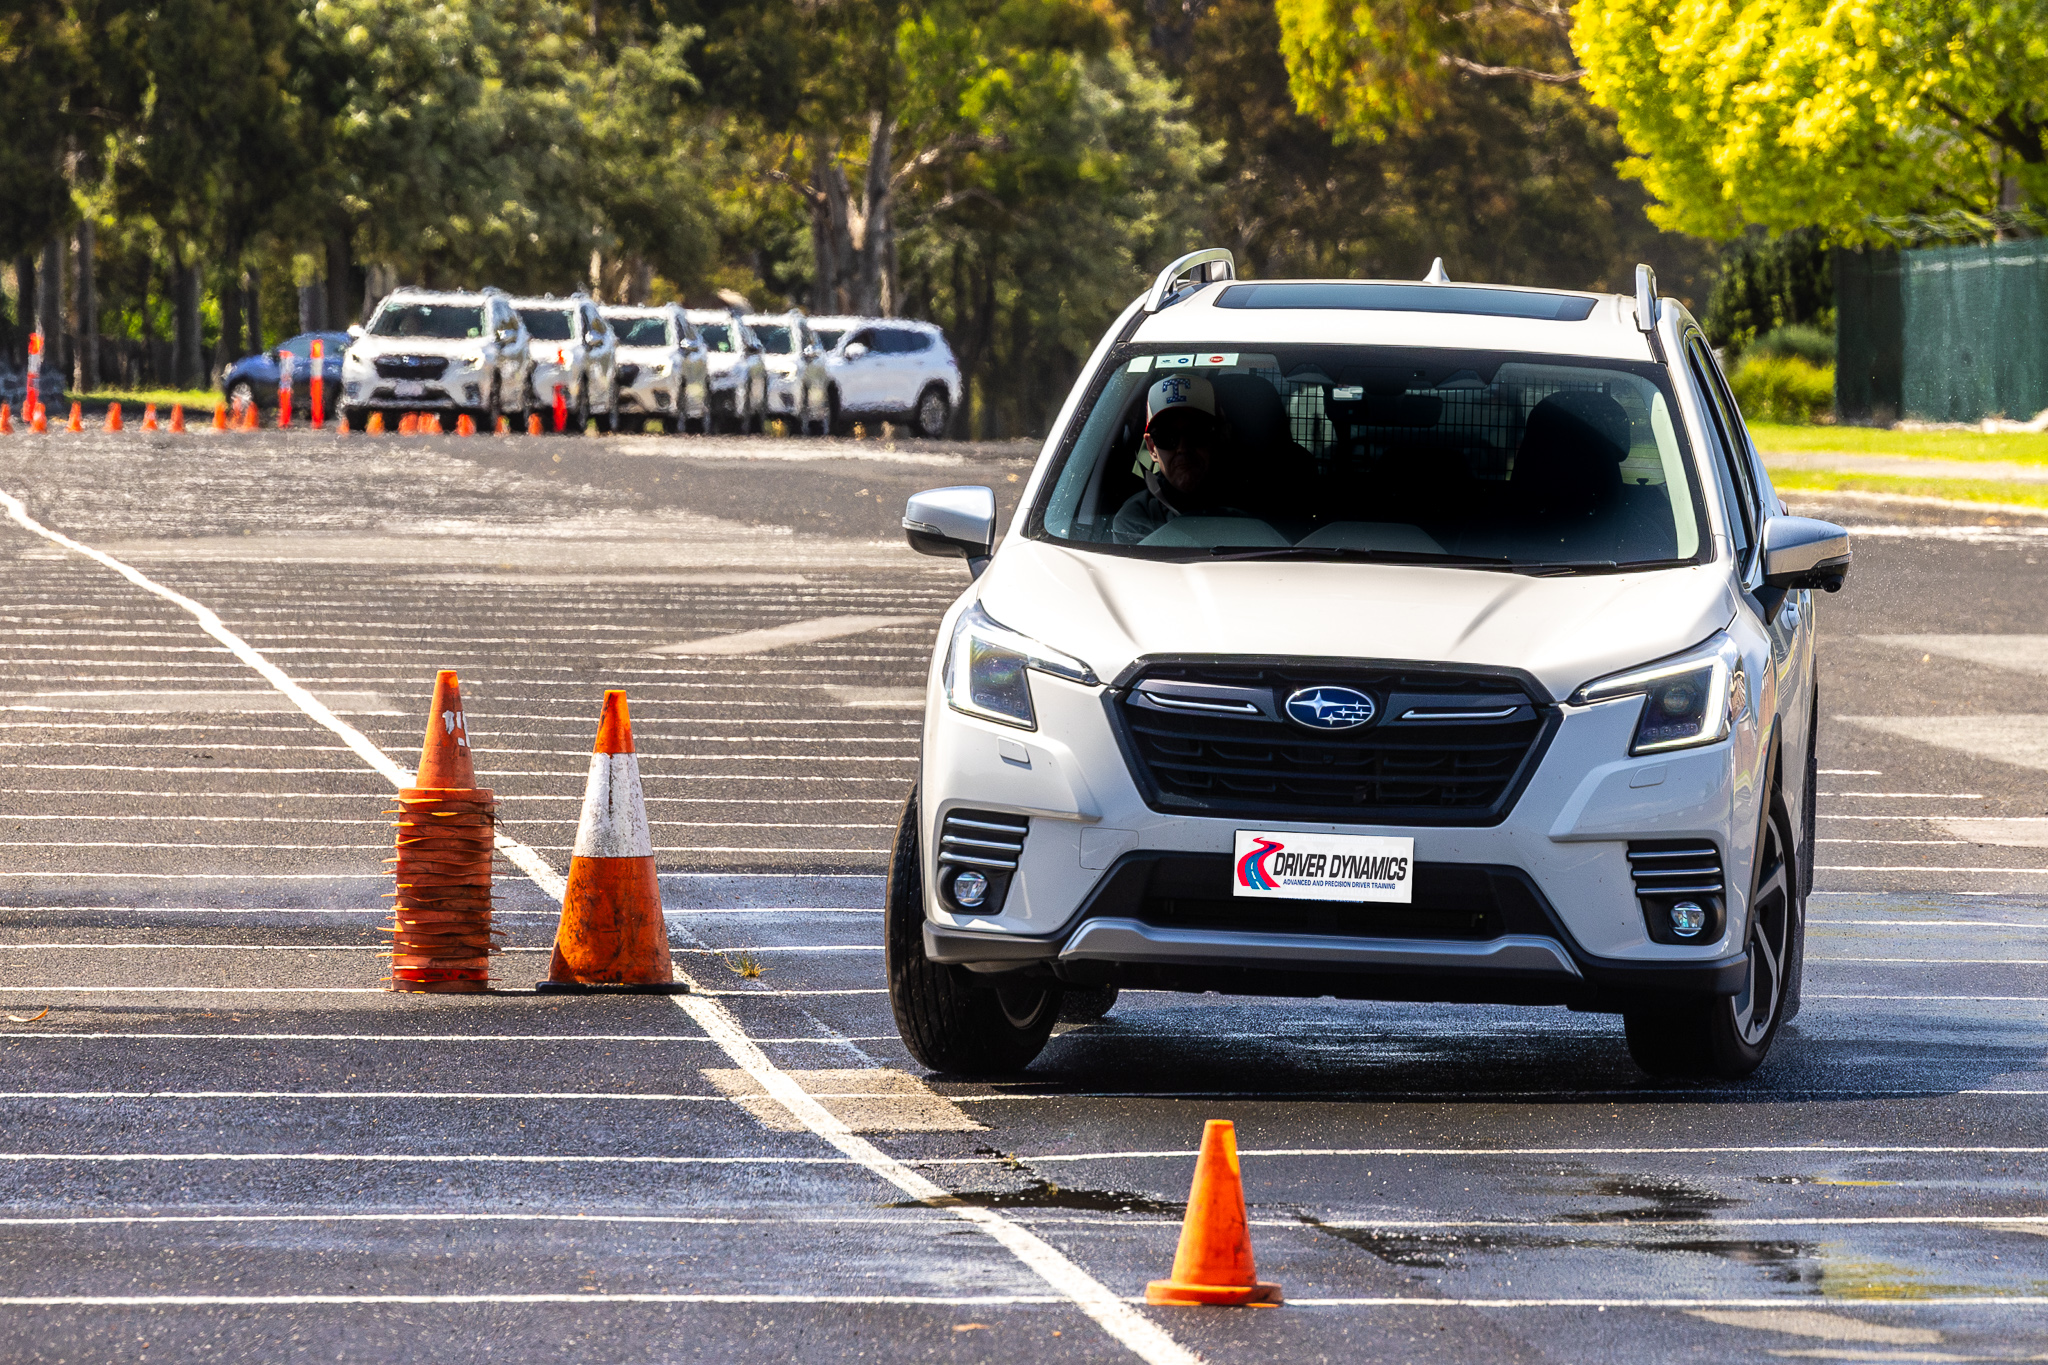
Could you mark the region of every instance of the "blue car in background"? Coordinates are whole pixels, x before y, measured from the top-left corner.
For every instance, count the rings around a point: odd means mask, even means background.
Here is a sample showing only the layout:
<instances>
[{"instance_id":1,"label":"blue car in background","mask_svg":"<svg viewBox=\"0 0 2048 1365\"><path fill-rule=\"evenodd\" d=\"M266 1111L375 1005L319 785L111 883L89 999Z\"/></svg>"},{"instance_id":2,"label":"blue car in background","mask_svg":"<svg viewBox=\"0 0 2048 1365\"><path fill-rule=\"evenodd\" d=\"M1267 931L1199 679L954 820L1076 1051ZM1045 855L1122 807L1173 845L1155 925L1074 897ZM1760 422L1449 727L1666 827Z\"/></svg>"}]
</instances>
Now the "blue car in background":
<instances>
[{"instance_id":1,"label":"blue car in background","mask_svg":"<svg viewBox=\"0 0 2048 1365\"><path fill-rule=\"evenodd\" d=\"M347 332L310 332L291 337L271 350L240 359L226 368L221 377L221 389L231 406L252 402L260 408L276 408L281 357L292 357L295 416L310 414L311 345L316 339L323 343L322 372L326 414L331 416L339 400L343 354L353 340Z\"/></svg>"}]
</instances>

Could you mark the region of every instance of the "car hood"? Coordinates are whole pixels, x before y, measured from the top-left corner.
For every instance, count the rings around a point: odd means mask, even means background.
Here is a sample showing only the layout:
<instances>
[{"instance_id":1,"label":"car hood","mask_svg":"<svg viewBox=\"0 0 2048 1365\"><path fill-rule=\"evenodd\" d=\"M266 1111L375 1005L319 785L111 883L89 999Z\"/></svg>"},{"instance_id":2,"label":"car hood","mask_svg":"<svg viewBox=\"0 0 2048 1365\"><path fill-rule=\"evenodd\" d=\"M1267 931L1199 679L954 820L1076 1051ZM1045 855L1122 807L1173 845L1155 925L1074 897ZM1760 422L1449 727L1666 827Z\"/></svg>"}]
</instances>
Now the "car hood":
<instances>
[{"instance_id":1,"label":"car hood","mask_svg":"<svg viewBox=\"0 0 2048 1365\"><path fill-rule=\"evenodd\" d=\"M1559 700L1592 679L1683 650L1728 624L1735 608L1725 565L1711 564L1635 573L1537 577L1483 570L1325 562L1173 563L1074 550L1015 537L1005 543L980 583L980 604L993 619L1086 662L1106 682L1143 656L1202 655L1333 657L1448 663L1525 671Z\"/></svg>"},{"instance_id":2,"label":"car hood","mask_svg":"<svg viewBox=\"0 0 2048 1365\"><path fill-rule=\"evenodd\" d=\"M793 356L771 354L763 356L763 362L765 367L772 372L785 375L794 373L797 367L797 361Z\"/></svg>"},{"instance_id":3,"label":"car hood","mask_svg":"<svg viewBox=\"0 0 2048 1365\"><path fill-rule=\"evenodd\" d=\"M721 373L745 365L746 357L737 353L729 352L712 352L707 354L707 367L713 373Z\"/></svg>"},{"instance_id":4,"label":"car hood","mask_svg":"<svg viewBox=\"0 0 2048 1365\"><path fill-rule=\"evenodd\" d=\"M615 360L644 364L658 362L669 359L673 353L673 348L653 346L646 347L638 346L621 346L616 349Z\"/></svg>"}]
</instances>

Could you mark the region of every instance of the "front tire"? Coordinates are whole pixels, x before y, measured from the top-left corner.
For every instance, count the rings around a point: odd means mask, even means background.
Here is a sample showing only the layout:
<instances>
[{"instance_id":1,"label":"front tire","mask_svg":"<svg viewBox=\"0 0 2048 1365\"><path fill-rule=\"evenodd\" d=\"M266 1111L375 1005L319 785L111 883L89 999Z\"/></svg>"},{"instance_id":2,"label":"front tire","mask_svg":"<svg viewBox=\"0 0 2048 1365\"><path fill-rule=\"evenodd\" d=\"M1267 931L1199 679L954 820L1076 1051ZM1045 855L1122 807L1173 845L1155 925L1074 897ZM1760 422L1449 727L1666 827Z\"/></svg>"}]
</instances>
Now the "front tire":
<instances>
[{"instance_id":1,"label":"front tire","mask_svg":"<svg viewBox=\"0 0 2048 1365\"><path fill-rule=\"evenodd\" d=\"M1036 982L1001 988L975 985L966 969L931 962L925 955L922 935L924 915L918 828L918 796L914 789L905 806L894 846L886 893L885 959L890 999L901 1037L914 1058L933 1071L980 1077L1010 1074L1024 1069L1041 1052L1060 1014L1062 991Z\"/></svg>"},{"instance_id":2,"label":"front tire","mask_svg":"<svg viewBox=\"0 0 2048 1365\"><path fill-rule=\"evenodd\" d=\"M935 440L945 435L950 415L950 405L942 387L930 384L921 394L913 413L913 426L918 436Z\"/></svg>"},{"instance_id":3,"label":"front tire","mask_svg":"<svg viewBox=\"0 0 2048 1365\"><path fill-rule=\"evenodd\" d=\"M1674 1008L1629 1012L1623 1018L1630 1055L1645 1072L1655 1077L1740 1079L1753 1073L1765 1059L1786 1016L1788 999L1797 997L1795 974L1803 969L1803 907L1791 821L1782 799L1774 795L1759 843L1751 880L1746 947L1749 963L1743 987L1736 993Z\"/></svg>"}]
</instances>

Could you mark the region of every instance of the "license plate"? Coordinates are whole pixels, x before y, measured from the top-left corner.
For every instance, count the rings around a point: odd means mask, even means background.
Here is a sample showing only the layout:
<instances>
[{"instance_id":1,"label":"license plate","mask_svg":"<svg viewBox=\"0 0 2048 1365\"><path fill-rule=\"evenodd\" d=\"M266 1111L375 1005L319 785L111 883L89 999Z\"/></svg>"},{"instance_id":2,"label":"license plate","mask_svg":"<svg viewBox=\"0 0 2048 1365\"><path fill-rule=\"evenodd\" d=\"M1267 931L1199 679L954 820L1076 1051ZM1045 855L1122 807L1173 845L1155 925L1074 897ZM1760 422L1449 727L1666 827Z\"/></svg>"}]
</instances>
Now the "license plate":
<instances>
[{"instance_id":1,"label":"license plate","mask_svg":"<svg viewBox=\"0 0 2048 1365\"><path fill-rule=\"evenodd\" d=\"M1413 838L1239 830L1235 840L1233 891L1235 896L1292 899L1411 903L1412 899Z\"/></svg>"},{"instance_id":2,"label":"license plate","mask_svg":"<svg viewBox=\"0 0 2048 1365\"><path fill-rule=\"evenodd\" d=\"M401 398L418 398L425 395L425 386L422 381L412 380L400 380L395 382L394 387L395 396Z\"/></svg>"}]
</instances>

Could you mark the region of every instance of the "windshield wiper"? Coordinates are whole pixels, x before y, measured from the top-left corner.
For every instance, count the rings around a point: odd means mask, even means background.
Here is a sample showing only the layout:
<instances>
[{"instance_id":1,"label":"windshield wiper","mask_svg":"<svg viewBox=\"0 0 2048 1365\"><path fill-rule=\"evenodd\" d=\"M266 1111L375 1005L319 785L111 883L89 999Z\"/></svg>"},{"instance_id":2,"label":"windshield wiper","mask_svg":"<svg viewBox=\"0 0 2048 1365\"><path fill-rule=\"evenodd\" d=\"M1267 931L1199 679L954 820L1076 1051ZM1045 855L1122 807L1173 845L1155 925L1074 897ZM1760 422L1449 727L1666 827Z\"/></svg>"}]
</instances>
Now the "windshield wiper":
<instances>
[{"instance_id":1,"label":"windshield wiper","mask_svg":"<svg viewBox=\"0 0 2048 1365\"><path fill-rule=\"evenodd\" d=\"M1516 566L1508 558L1355 547L1293 546L1241 549L1217 547L1210 552L1212 558L1220 560L1301 559L1353 559L1373 562L1509 569Z\"/></svg>"},{"instance_id":2,"label":"windshield wiper","mask_svg":"<svg viewBox=\"0 0 2048 1365\"><path fill-rule=\"evenodd\" d=\"M1594 573L1612 571L1629 567L1610 560L1586 560L1537 563L1517 563L1512 566L1513 571L1530 576L1561 576L1579 573Z\"/></svg>"}]
</instances>

